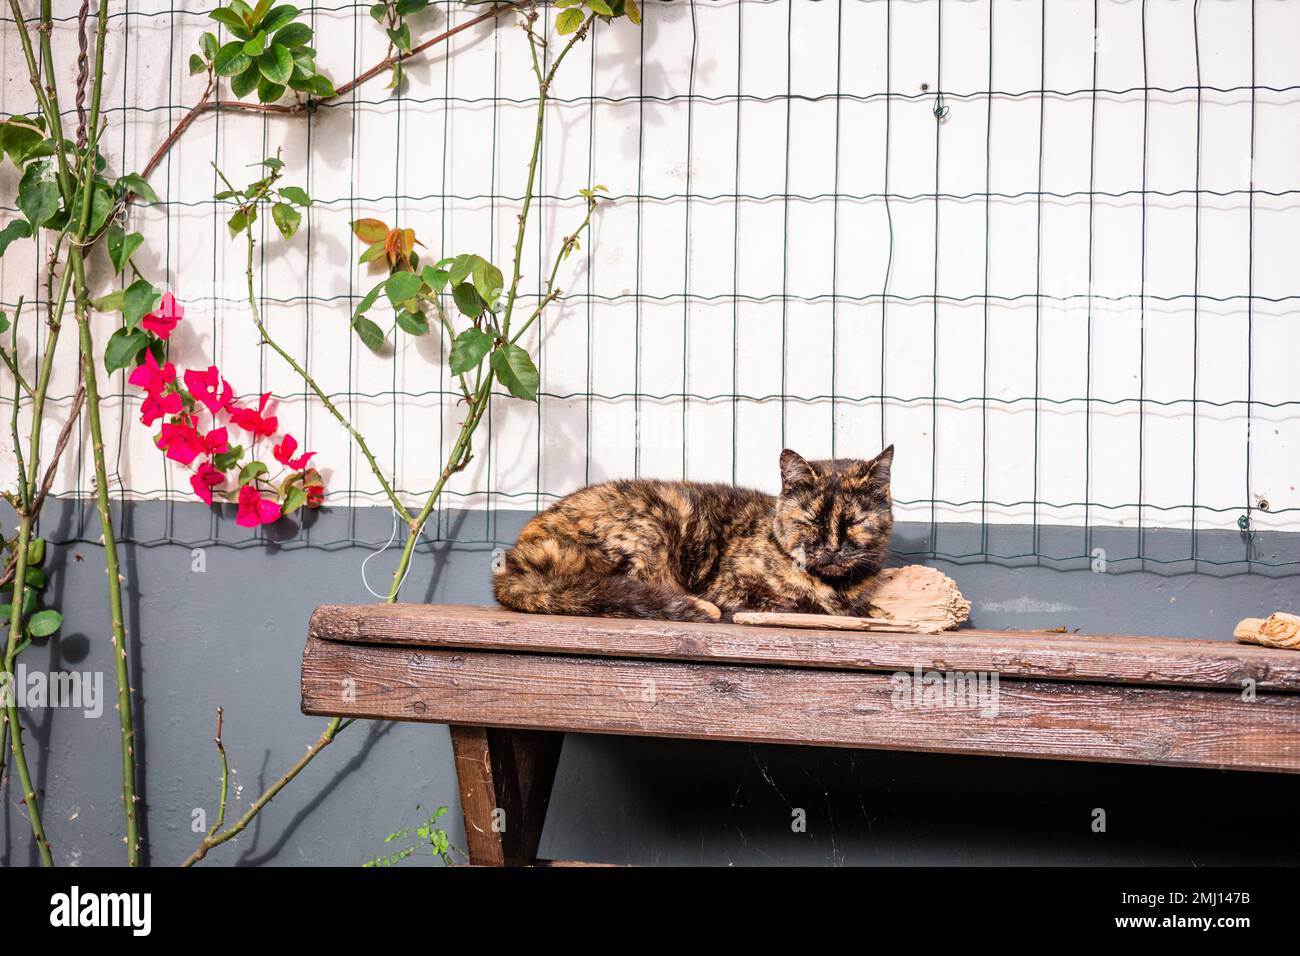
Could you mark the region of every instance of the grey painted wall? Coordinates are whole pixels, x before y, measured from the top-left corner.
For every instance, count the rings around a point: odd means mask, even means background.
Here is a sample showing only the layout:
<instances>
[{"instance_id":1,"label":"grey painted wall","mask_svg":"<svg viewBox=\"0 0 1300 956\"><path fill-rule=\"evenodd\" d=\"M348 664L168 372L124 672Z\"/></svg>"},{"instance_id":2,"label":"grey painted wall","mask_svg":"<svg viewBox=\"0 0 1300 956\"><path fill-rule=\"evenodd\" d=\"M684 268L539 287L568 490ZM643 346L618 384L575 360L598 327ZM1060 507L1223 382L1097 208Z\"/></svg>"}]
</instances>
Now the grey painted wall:
<instances>
[{"instance_id":1,"label":"grey painted wall","mask_svg":"<svg viewBox=\"0 0 1300 956\"><path fill-rule=\"evenodd\" d=\"M1251 807L1292 805L1300 795L1300 779L1272 775L582 736L567 739L542 849L546 856L640 863L725 863L1300 862L1300 837L1284 835L1261 844ZM298 670L307 617L320 602L369 602L359 571L369 550L345 542L387 540L392 520L383 509L319 513L277 542L262 542L199 505L137 504L124 512L126 585L149 859L155 865L176 864L196 845L192 812L215 809L217 761L212 739L216 706L225 707L225 740L235 773L232 818L315 739L325 723L298 711ZM975 625L1072 629L1228 639L1237 618L1297 605L1297 578L1208 563L1241 558L1246 541L1238 534L1200 535L1199 563L1151 564L1116 560L1136 553L1137 533L1040 529L1037 551L1065 560L936 561L973 601ZM383 835L418 818L418 808L448 804L451 839L463 846L447 733L441 726L354 725L280 796L243 837L209 855L216 865L356 865L383 851ZM110 702L97 720L61 707L28 713L29 740L57 861L101 866L122 861L116 719ZM105 694L112 688L101 551L94 545L70 542L51 553L51 599L67 619L59 636L23 654L28 669L103 672ZM510 541L527 515L459 513L433 531L472 544L426 546L403 589L406 600L489 603L490 541ZM0 863L27 866L35 857L17 786L7 783ZM55 502L44 529L51 540L97 540L92 508ZM1007 556L1034 550L1031 528L992 528L986 549ZM943 527L934 550L956 555L983 547L979 527ZM1300 543L1282 536L1257 536L1251 545L1263 561L1297 560ZM1190 554L1188 535L1147 532L1143 553L1168 558ZM929 527L906 526L895 537L901 552L929 550ZM215 533L228 543L205 548L205 571L195 573L190 545ZM380 590L395 553L370 561L371 585ZM1074 557L1103 546L1110 560L1105 574ZM1107 810L1109 832L1098 836L1089 827L1096 806ZM794 808L807 811L808 833L790 832Z\"/></svg>"}]
</instances>

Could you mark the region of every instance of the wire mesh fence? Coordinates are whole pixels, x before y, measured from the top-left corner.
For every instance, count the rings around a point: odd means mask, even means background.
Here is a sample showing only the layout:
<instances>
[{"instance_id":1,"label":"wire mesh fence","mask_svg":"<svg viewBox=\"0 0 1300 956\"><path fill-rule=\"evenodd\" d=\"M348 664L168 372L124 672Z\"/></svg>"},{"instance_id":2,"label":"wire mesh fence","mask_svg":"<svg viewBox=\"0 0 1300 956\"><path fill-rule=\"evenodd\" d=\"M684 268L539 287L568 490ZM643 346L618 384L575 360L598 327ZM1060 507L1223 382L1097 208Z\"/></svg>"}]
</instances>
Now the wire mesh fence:
<instances>
[{"instance_id":1,"label":"wire mesh fence","mask_svg":"<svg viewBox=\"0 0 1300 956\"><path fill-rule=\"evenodd\" d=\"M526 293L538 301L549 256L582 215L582 187L609 187L590 240L565 265L563 296L528 335L543 378L536 406L502 395L493 404L474 463L451 483L426 536L433 542L507 543L515 523L505 512L537 510L587 482L636 475L776 486L776 455L787 445L809 456L867 456L895 443L894 492L907 554L962 559L1088 559L1098 538L1131 531L1108 559L1289 573L1300 562L1267 535L1300 529L1296 482L1299 333L1295 324L1300 128L1300 3L1289 0L654 0L639 32L624 21L597 30L558 76L548 114L538 206L523 254ZM212 111L182 136L151 180L162 201L138 212L153 266L189 310L175 353L211 358L248 398L270 390L321 461L333 507L384 505L353 443L276 357L259 348L246 312L240 251L227 240L213 164L235 170L281 150L290 175L316 199L294 243L260 242L257 294L267 319L370 441L404 499L428 494L460 418L440 332L374 355L347 330L352 308L372 283L347 223L368 215L415 229L431 254L472 250L508 267L536 101L523 38L506 17L456 36L415 63L395 92L374 81L298 117ZM115 4L108 122L123 169L140 168L203 88L184 69L212 3ZM107 409L117 420L115 492L124 499L187 500L189 492L134 419L134 392L119 383ZM339 82L383 58L387 40L361 3L308 7L322 66ZM295 530L280 546L333 547L385 538L385 520L350 516ZM238 544L260 541L215 510L198 530L189 517L135 540ZM3 301L41 302L35 249L3 259ZM417 23L417 41L481 11L439 2ZM84 497L89 481L75 448L57 491ZM22 111L22 88L7 63L3 109ZM70 402L76 368L61 368L56 406ZM63 18L55 42L75 45L74 18ZM66 537L87 535L87 508Z\"/></svg>"}]
</instances>

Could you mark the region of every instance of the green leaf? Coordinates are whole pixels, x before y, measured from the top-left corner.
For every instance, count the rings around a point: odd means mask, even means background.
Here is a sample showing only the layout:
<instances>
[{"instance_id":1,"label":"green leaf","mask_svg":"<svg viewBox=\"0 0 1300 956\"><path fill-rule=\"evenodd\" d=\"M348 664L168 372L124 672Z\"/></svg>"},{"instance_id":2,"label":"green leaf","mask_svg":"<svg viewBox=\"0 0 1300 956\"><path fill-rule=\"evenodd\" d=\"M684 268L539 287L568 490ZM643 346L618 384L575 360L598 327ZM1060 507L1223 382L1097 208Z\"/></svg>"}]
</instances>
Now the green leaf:
<instances>
[{"instance_id":1,"label":"green leaf","mask_svg":"<svg viewBox=\"0 0 1300 956\"><path fill-rule=\"evenodd\" d=\"M260 29L275 33L296 19L300 11L295 7L288 5L281 5L273 8L258 25Z\"/></svg>"},{"instance_id":2,"label":"green leaf","mask_svg":"<svg viewBox=\"0 0 1300 956\"><path fill-rule=\"evenodd\" d=\"M555 25L557 32L561 35L567 35L575 32L579 27L583 21L584 17L582 11L574 8L565 10L556 18Z\"/></svg>"},{"instance_id":3,"label":"green leaf","mask_svg":"<svg viewBox=\"0 0 1300 956\"><path fill-rule=\"evenodd\" d=\"M278 44L274 44L258 58L258 65L263 77L271 83L279 85L286 85L292 74L293 68L293 58L287 47Z\"/></svg>"},{"instance_id":4,"label":"green leaf","mask_svg":"<svg viewBox=\"0 0 1300 956\"><path fill-rule=\"evenodd\" d=\"M25 570L24 579L26 584L32 588L43 589L48 581L45 574L40 568L34 567L29 567Z\"/></svg>"},{"instance_id":5,"label":"green leaf","mask_svg":"<svg viewBox=\"0 0 1300 956\"><path fill-rule=\"evenodd\" d=\"M220 471L225 472L235 466L242 456L244 450L242 445L229 445L227 452L214 455L212 460L214 468Z\"/></svg>"},{"instance_id":6,"label":"green leaf","mask_svg":"<svg viewBox=\"0 0 1300 956\"><path fill-rule=\"evenodd\" d=\"M229 8L219 8L208 13L210 18L227 27L234 36L242 40L248 40L251 36L250 31L238 14Z\"/></svg>"},{"instance_id":7,"label":"green leaf","mask_svg":"<svg viewBox=\"0 0 1300 956\"><path fill-rule=\"evenodd\" d=\"M107 221L115 203L113 194L109 187L102 185L96 185L93 190L92 195L91 213L88 234L97 235Z\"/></svg>"},{"instance_id":8,"label":"green leaf","mask_svg":"<svg viewBox=\"0 0 1300 956\"><path fill-rule=\"evenodd\" d=\"M359 263L363 264L383 258L386 252L385 244L382 240L372 244L363 252L359 258Z\"/></svg>"},{"instance_id":9,"label":"green leaf","mask_svg":"<svg viewBox=\"0 0 1300 956\"><path fill-rule=\"evenodd\" d=\"M124 324L128 330L135 330L145 315L157 308L162 293L145 279L137 279L124 291L122 310Z\"/></svg>"},{"instance_id":10,"label":"green leaf","mask_svg":"<svg viewBox=\"0 0 1300 956\"><path fill-rule=\"evenodd\" d=\"M479 257L468 254L458 256L450 263L449 274L449 283L454 286L461 284L471 273L475 261Z\"/></svg>"},{"instance_id":11,"label":"green leaf","mask_svg":"<svg viewBox=\"0 0 1300 956\"><path fill-rule=\"evenodd\" d=\"M123 309L124 295L124 290L120 289L101 297L90 301L90 304L96 311L108 313L111 312L119 312Z\"/></svg>"},{"instance_id":12,"label":"green leaf","mask_svg":"<svg viewBox=\"0 0 1300 956\"><path fill-rule=\"evenodd\" d=\"M640 10L635 0L624 0L624 12L629 20L635 25L641 25L642 21Z\"/></svg>"},{"instance_id":13,"label":"green leaf","mask_svg":"<svg viewBox=\"0 0 1300 956\"><path fill-rule=\"evenodd\" d=\"M353 314L355 318L361 316L372 307L380 294L384 289L386 284L386 280L379 283L367 293L359 303Z\"/></svg>"},{"instance_id":14,"label":"green leaf","mask_svg":"<svg viewBox=\"0 0 1300 956\"><path fill-rule=\"evenodd\" d=\"M391 74L389 83L385 87L386 90L397 90L402 83L403 75L403 69L401 61L394 63L391 68Z\"/></svg>"},{"instance_id":15,"label":"green leaf","mask_svg":"<svg viewBox=\"0 0 1300 956\"><path fill-rule=\"evenodd\" d=\"M307 492L301 485L296 485L290 489L285 497L282 507L282 516L287 516L300 508L307 501Z\"/></svg>"},{"instance_id":16,"label":"green leaf","mask_svg":"<svg viewBox=\"0 0 1300 956\"><path fill-rule=\"evenodd\" d=\"M111 373L134 365L136 356L148 345L148 334L142 329L129 330L121 327L107 341L104 352L104 362L107 372Z\"/></svg>"},{"instance_id":17,"label":"green leaf","mask_svg":"<svg viewBox=\"0 0 1300 956\"><path fill-rule=\"evenodd\" d=\"M386 282L385 291L391 303L395 307L414 298L419 293L422 283L421 278L413 273L403 271L392 274Z\"/></svg>"},{"instance_id":18,"label":"green leaf","mask_svg":"<svg viewBox=\"0 0 1300 956\"><path fill-rule=\"evenodd\" d=\"M61 613L55 610L46 608L31 616L28 625L28 631L34 637L46 637L56 632L61 626L63 619Z\"/></svg>"},{"instance_id":19,"label":"green leaf","mask_svg":"<svg viewBox=\"0 0 1300 956\"><path fill-rule=\"evenodd\" d=\"M243 43L242 52L251 58L259 57L266 50L268 42L268 34L263 30L259 30L259 32L251 39Z\"/></svg>"},{"instance_id":20,"label":"green leaf","mask_svg":"<svg viewBox=\"0 0 1300 956\"><path fill-rule=\"evenodd\" d=\"M395 47L404 52L409 52L411 48L411 40L409 26L403 22L399 28L386 30L387 35Z\"/></svg>"},{"instance_id":21,"label":"green leaf","mask_svg":"<svg viewBox=\"0 0 1300 956\"><path fill-rule=\"evenodd\" d=\"M11 242L17 239L28 238L33 234L30 224L24 219L14 219L0 231L0 256L2 256Z\"/></svg>"},{"instance_id":22,"label":"green leaf","mask_svg":"<svg viewBox=\"0 0 1300 956\"><path fill-rule=\"evenodd\" d=\"M242 487L254 481L260 476L268 473L269 469L265 464L259 461L252 461L245 465L240 472L237 481L237 486Z\"/></svg>"},{"instance_id":23,"label":"green leaf","mask_svg":"<svg viewBox=\"0 0 1300 956\"><path fill-rule=\"evenodd\" d=\"M0 130L3 134L3 147L5 152L17 166L21 166L45 140L44 132L22 121L23 117L12 117Z\"/></svg>"},{"instance_id":24,"label":"green leaf","mask_svg":"<svg viewBox=\"0 0 1300 956\"><path fill-rule=\"evenodd\" d=\"M195 75L206 71L207 65L204 59L199 54L195 53L190 55L188 63L190 75Z\"/></svg>"},{"instance_id":25,"label":"green leaf","mask_svg":"<svg viewBox=\"0 0 1300 956\"><path fill-rule=\"evenodd\" d=\"M491 353L490 363L498 378L515 397L532 401L536 399L539 382L539 374L530 357L524 349L514 344L506 344Z\"/></svg>"},{"instance_id":26,"label":"green leaf","mask_svg":"<svg viewBox=\"0 0 1300 956\"><path fill-rule=\"evenodd\" d=\"M387 12L387 3L380 2L373 4L369 9L369 13L376 22L384 20Z\"/></svg>"},{"instance_id":27,"label":"green leaf","mask_svg":"<svg viewBox=\"0 0 1300 956\"><path fill-rule=\"evenodd\" d=\"M285 93L285 86L280 84L272 83L264 78L258 84L257 91L259 102L265 103L269 103L279 99Z\"/></svg>"},{"instance_id":28,"label":"green leaf","mask_svg":"<svg viewBox=\"0 0 1300 956\"><path fill-rule=\"evenodd\" d=\"M249 226L250 222L248 215L242 207L232 214L227 224L232 238L237 235Z\"/></svg>"},{"instance_id":29,"label":"green leaf","mask_svg":"<svg viewBox=\"0 0 1300 956\"><path fill-rule=\"evenodd\" d=\"M117 182L119 188L124 188L146 202L153 203L159 202L159 198L146 180L138 174L132 173L120 177Z\"/></svg>"},{"instance_id":30,"label":"green leaf","mask_svg":"<svg viewBox=\"0 0 1300 956\"><path fill-rule=\"evenodd\" d=\"M280 196L287 201L304 207L310 206L312 201L306 191L299 187L293 186L286 186L279 189Z\"/></svg>"},{"instance_id":31,"label":"green leaf","mask_svg":"<svg viewBox=\"0 0 1300 956\"><path fill-rule=\"evenodd\" d=\"M205 58L209 60L213 60L220 49L220 45L215 35L211 32L205 31L200 38L200 48Z\"/></svg>"},{"instance_id":32,"label":"green leaf","mask_svg":"<svg viewBox=\"0 0 1300 956\"><path fill-rule=\"evenodd\" d=\"M262 80L260 71L256 63L251 60L245 70L230 80L231 92L237 97L242 98L255 89Z\"/></svg>"},{"instance_id":33,"label":"green leaf","mask_svg":"<svg viewBox=\"0 0 1300 956\"><path fill-rule=\"evenodd\" d=\"M427 265L422 269L421 274L424 283L430 286L436 293L441 293L448 281L450 273L443 267L451 261L444 259L434 265Z\"/></svg>"},{"instance_id":34,"label":"green leaf","mask_svg":"<svg viewBox=\"0 0 1300 956\"><path fill-rule=\"evenodd\" d=\"M317 74L310 79L309 84L309 88L311 93L318 97L325 98L336 96L336 90L331 80L326 76L322 74Z\"/></svg>"},{"instance_id":35,"label":"green leaf","mask_svg":"<svg viewBox=\"0 0 1300 956\"><path fill-rule=\"evenodd\" d=\"M453 374L461 375L475 369L494 344L492 337L476 327L471 327L460 333L454 340L449 357L449 365Z\"/></svg>"},{"instance_id":36,"label":"green leaf","mask_svg":"<svg viewBox=\"0 0 1300 956\"><path fill-rule=\"evenodd\" d=\"M307 24L294 22L287 25L274 34L273 43L287 48L300 47L304 46L311 41L313 34L312 30Z\"/></svg>"},{"instance_id":37,"label":"green leaf","mask_svg":"<svg viewBox=\"0 0 1300 956\"><path fill-rule=\"evenodd\" d=\"M386 336L380 327L364 316L357 316L352 323L363 343L372 350L377 351L383 346Z\"/></svg>"},{"instance_id":38,"label":"green leaf","mask_svg":"<svg viewBox=\"0 0 1300 956\"><path fill-rule=\"evenodd\" d=\"M28 562L30 566L37 567L43 563L46 551L46 543L44 538L38 537L30 539L28 546Z\"/></svg>"},{"instance_id":39,"label":"green leaf","mask_svg":"<svg viewBox=\"0 0 1300 956\"><path fill-rule=\"evenodd\" d=\"M422 312L403 309L398 312L396 319L397 325L408 334L417 336L427 334L429 330L428 320Z\"/></svg>"},{"instance_id":40,"label":"green leaf","mask_svg":"<svg viewBox=\"0 0 1300 956\"><path fill-rule=\"evenodd\" d=\"M216 75L226 77L233 77L246 71L252 63L252 59L244 52L244 42L233 41L221 46L213 60Z\"/></svg>"},{"instance_id":41,"label":"green leaf","mask_svg":"<svg viewBox=\"0 0 1300 956\"><path fill-rule=\"evenodd\" d=\"M107 251L114 268L114 274L120 273L124 269L131 257L143 242L143 236L138 233L125 233L121 226L114 223L109 227L106 237Z\"/></svg>"},{"instance_id":42,"label":"green leaf","mask_svg":"<svg viewBox=\"0 0 1300 956\"><path fill-rule=\"evenodd\" d=\"M595 13L605 16L614 16L614 12L604 0L586 0L588 7Z\"/></svg>"},{"instance_id":43,"label":"green leaf","mask_svg":"<svg viewBox=\"0 0 1300 956\"><path fill-rule=\"evenodd\" d=\"M288 203L275 203L272 208L272 217L277 227L286 240L291 239L296 232L301 220L301 214Z\"/></svg>"},{"instance_id":44,"label":"green leaf","mask_svg":"<svg viewBox=\"0 0 1300 956\"><path fill-rule=\"evenodd\" d=\"M301 81L308 81L316 74L317 70L314 58L313 51L309 48L297 47L291 48L291 54L294 64L294 70L293 79Z\"/></svg>"},{"instance_id":45,"label":"green leaf","mask_svg":"<svg viewBox=\"0 0 1300 956\"><path fill-rule=\"evenodd\" d=\"M481 317L487 306L471 283L463 282L453 287L453 298L460 311L469 318L474 319Z\"/></svg>"},{"instance_id":46,"label":"green leaf","mask_svg":"<svg viewBox=\"0 0 1300 956\"><path fill-rule=\"evenodd\" d=\"M430 0L398 0L394 8L399 16L408 16L419 12L428 6Z\"/></svg>"},{"instance_id":47,"label":"green leaf","mask_svg":"<svg viewBox=\"0 0 1300 956\"><path fill-rule=\"evenodd\" d=\"M43 178L44 171L49 163L43 162L28 166L19 184L17 204L30 223L33 230L38 229L54 216L60 206L57 186L52 182Z\"/></svg>"},{"instance_id":48,"label":"green leaf","mask_svg":"<svg viewBox=\"0 0 1300 956\"><path fill-rule=\"evenodd\" d=\"M476 257L471 273L473 285L490 309L503 291L504 281L501 271L496 267L482 258Z\"/></svg>"}]
</instances>

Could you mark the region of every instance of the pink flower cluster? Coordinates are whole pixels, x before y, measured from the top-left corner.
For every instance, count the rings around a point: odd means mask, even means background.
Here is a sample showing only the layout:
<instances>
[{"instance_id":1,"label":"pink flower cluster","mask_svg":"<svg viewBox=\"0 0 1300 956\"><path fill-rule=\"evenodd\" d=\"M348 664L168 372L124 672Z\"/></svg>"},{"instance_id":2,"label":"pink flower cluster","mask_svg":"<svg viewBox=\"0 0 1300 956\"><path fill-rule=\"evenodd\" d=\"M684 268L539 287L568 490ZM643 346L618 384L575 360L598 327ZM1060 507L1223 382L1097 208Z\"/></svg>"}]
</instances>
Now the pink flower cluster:
<instances>
[{"instance_id":1,"label":"pink flower cluster","mask_svg":"<svg viewBox=\"0 0 1300 956\"><path fill-rule=\"evenodd\" d=\"M238 479L245 450L250 454L260 440L274 438L279 429L277 416L266 413L271 393L261 394L256 408L239 406L234 400L234 390L215 367L185 370L182 375L183 387L177 383L177 369L169 360L160 366L151 347L144 350L144 362L132 371L127 381L145 392L141 408L141 422L148 427L163 419L155 443L169 459L194 469L190 481L194 493L209 506L232 471ZM239 486L236 497L238 526L251 527L273 523L283 515L284 502L276 496L262 465L257 474ZM283 499L295 483L302 487L307 508L320 506L325 490L316 471L307 467L314 451L295 456L299 442L286 432L272 448L274 458L291 480L280 485ZM141 326L163 341L169 337L185 314L170 292L163 294L158 309L144 317ZM229 429L233 427L248 433L248 447L237 446L233 457ZM258 487L260 481L273 491L268 495ZM209 420L206 427L200 422L204 409Z\"/></svg>"}]
</instances>

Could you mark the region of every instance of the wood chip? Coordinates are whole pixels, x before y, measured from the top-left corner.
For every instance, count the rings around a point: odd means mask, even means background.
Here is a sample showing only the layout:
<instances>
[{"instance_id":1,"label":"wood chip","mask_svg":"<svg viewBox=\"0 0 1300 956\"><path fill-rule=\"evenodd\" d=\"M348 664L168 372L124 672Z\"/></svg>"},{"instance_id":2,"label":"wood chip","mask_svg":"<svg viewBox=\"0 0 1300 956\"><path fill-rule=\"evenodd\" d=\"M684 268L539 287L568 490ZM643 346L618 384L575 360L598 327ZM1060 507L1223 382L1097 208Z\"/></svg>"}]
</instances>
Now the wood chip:
<instances>
[{"instance_id":1,"label":"wood chip","mask_svg":"<svg viewBox=\"0 0 1300 956\"><path fill-rule=\"evenodd\" d=\"M1234 636L1239 642L1259 644L1264 646L1289 649L1300 649L1300 616L1278 611L1264 619L1256 618L1248 618L1241 621L1234 630Z\"/></svg>"}]
</instances>

